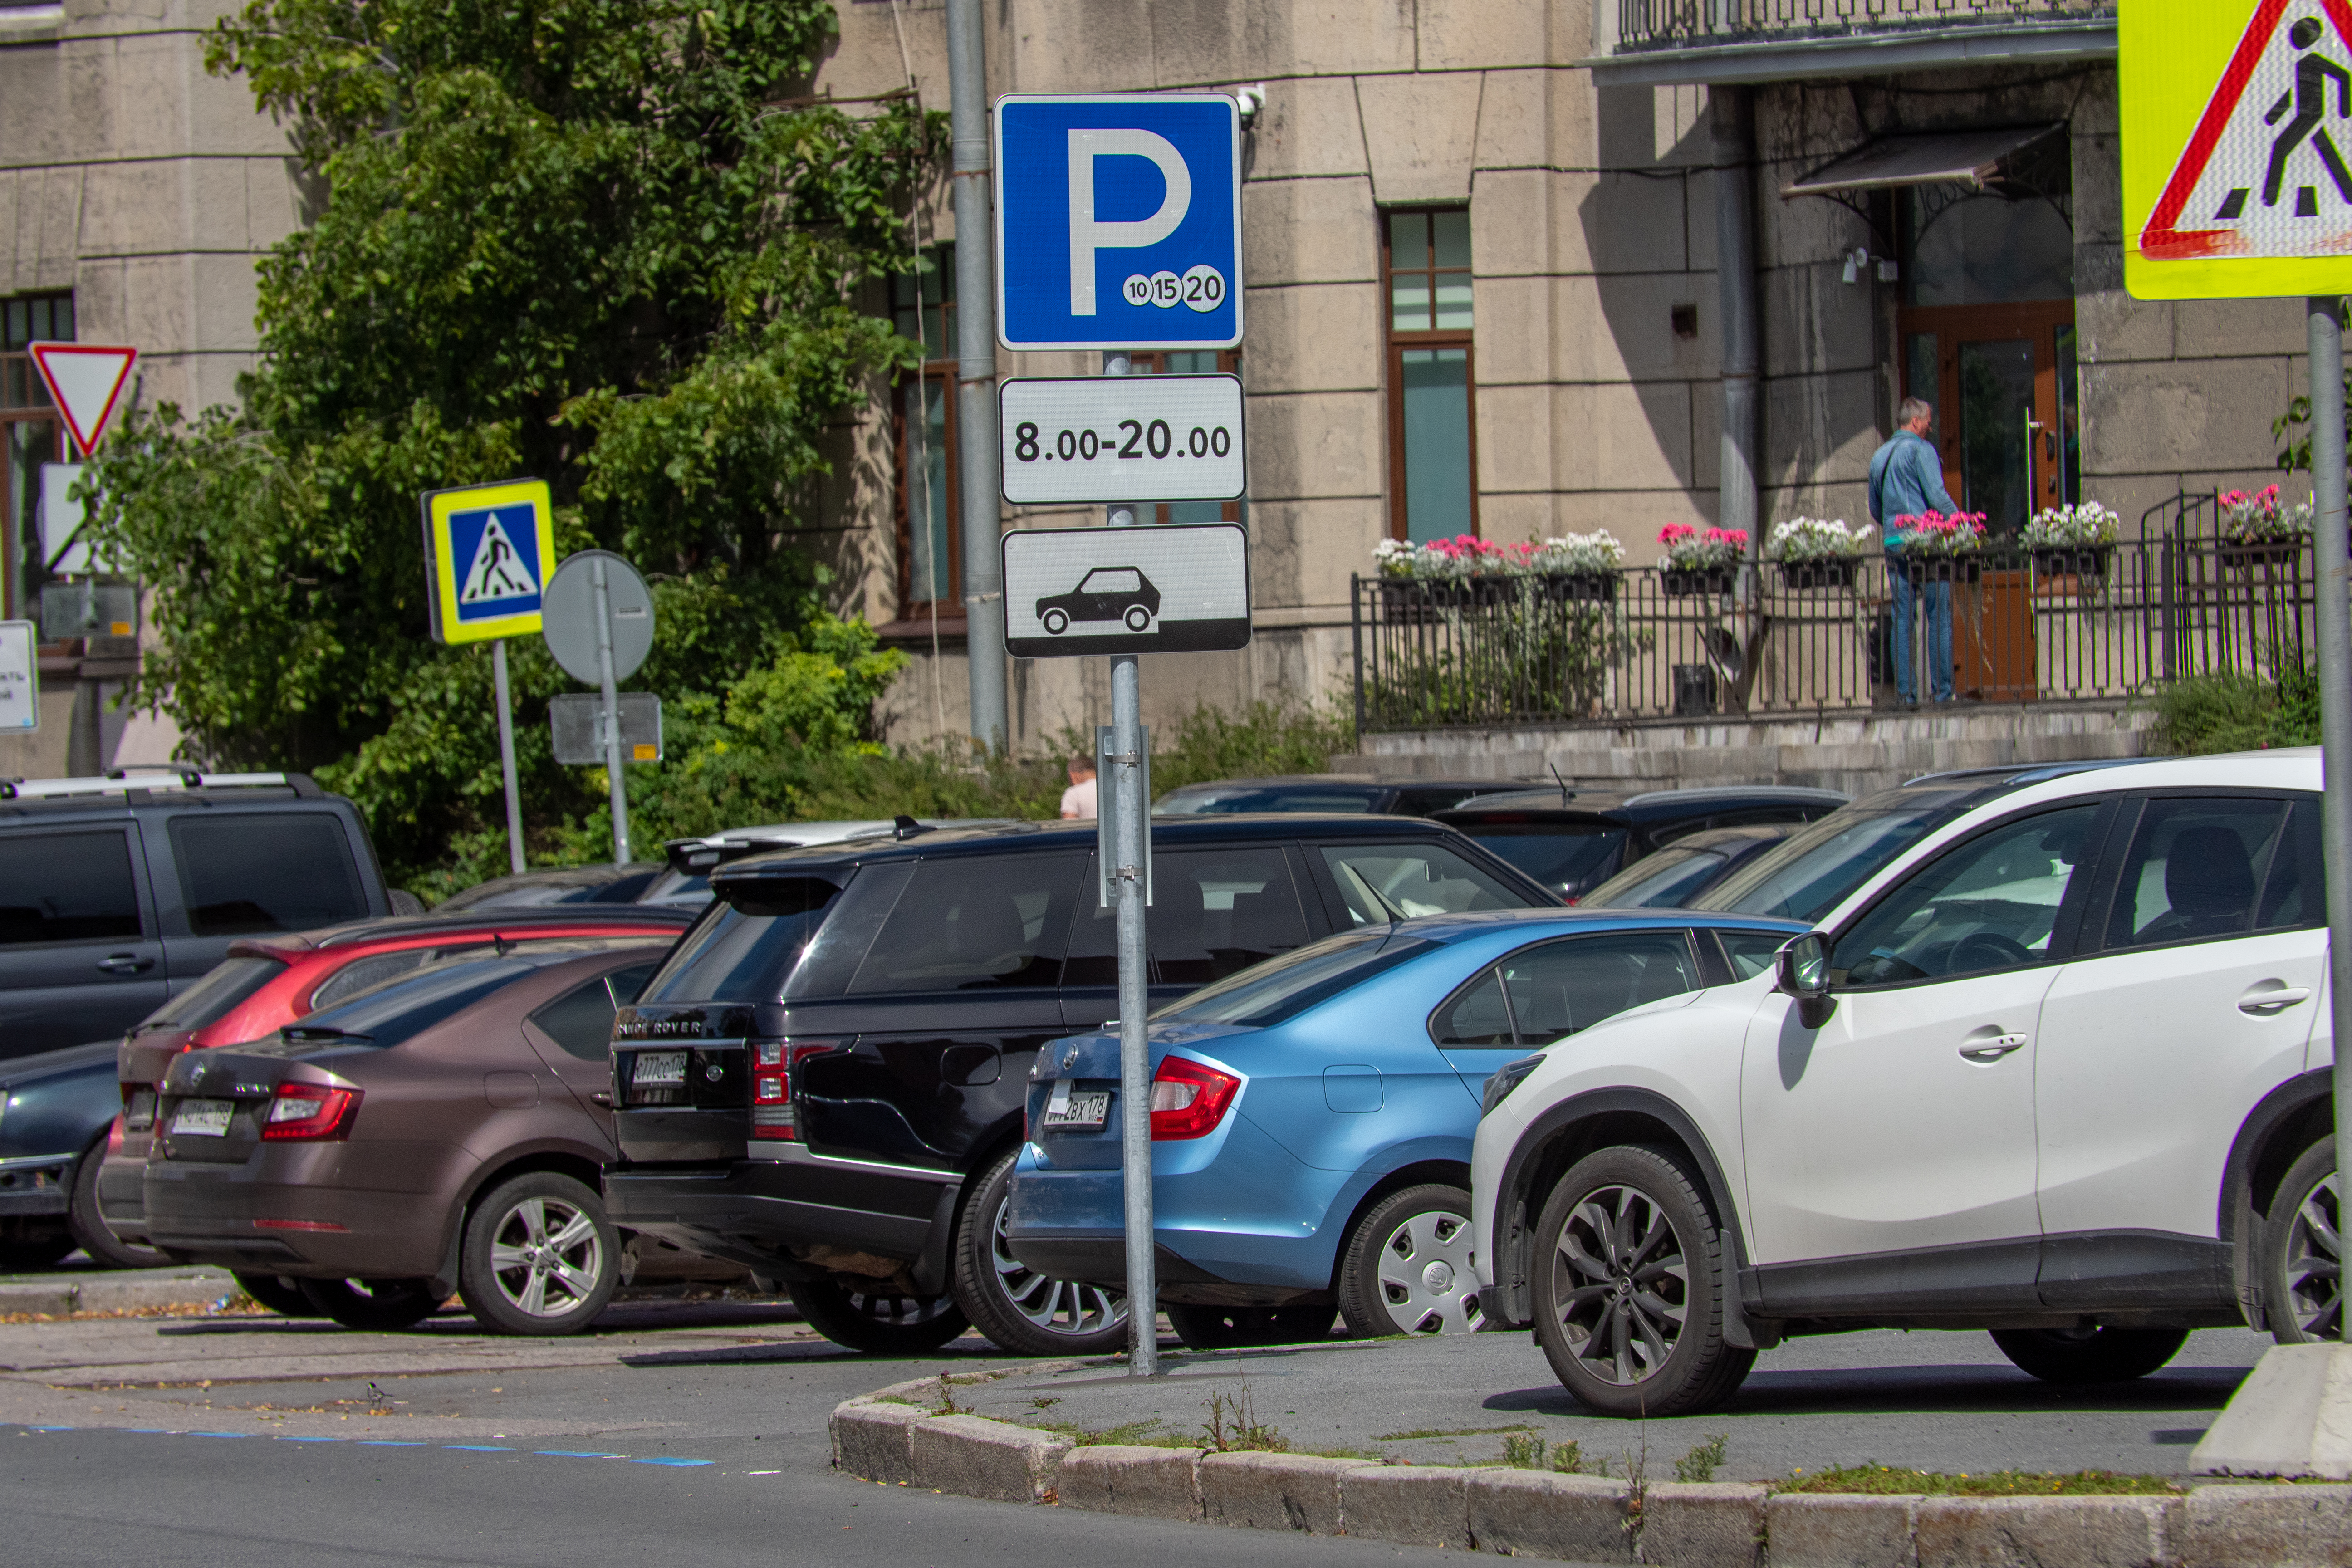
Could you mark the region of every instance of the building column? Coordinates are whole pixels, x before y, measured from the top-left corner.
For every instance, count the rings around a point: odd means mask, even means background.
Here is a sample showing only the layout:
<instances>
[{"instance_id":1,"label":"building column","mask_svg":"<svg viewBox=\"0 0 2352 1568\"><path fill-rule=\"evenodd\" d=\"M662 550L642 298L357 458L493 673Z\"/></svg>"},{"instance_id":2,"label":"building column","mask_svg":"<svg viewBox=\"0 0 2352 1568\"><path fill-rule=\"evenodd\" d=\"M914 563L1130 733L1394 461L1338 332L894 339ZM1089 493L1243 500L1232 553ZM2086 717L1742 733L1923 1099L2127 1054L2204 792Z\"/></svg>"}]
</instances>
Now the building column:
<instances>
[{"instance_id":1,"label":"building column","mask_svg":"<svg viewBox=\"0 0 2352 1568\"><path fill-rule=\"evenodd\" d=\"M1760 420L1760 332L1757 297L1758 281L1754 181L1755 144L1753 100L1748 88L1716 85L1709 88L1716 201L1717 267L1720 310L1722 416L1718 527L1748 532L1750 562L1759 560L1762 544L1757 474Z\"/></svg>"}]
</instances>

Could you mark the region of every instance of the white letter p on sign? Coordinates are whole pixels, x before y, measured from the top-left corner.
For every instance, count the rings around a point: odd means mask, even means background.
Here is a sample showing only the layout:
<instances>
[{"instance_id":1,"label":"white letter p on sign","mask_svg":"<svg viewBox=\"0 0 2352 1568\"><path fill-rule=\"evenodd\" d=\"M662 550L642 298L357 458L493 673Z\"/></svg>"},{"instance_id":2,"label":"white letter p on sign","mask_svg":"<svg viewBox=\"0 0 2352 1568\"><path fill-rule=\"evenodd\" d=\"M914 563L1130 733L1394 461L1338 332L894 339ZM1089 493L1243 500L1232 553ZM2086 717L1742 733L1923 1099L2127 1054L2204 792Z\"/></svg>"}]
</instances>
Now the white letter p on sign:
<instances>
[{"instance_id":1,"label":"white letter p on sign","mask_svg":"<svg viewBox=\"0 0 2352 1568\"><path fill-rule=\"evenodd\" d=\"M1153 245L1174 232L1188 213L1192 187L1187 164L1174 145L1156 132L1137 129L1069 130L1068 134L1068 175L1070 223L1070 312L1074 317L1097 315L1096 253L1098 248L1133 248ZM1130 221L1099 221L1096 218L1095 159L1119 155L1148 158L1160 168L1167 186L1160 208L1149 218Z\"/></svg>"}]
</instances>

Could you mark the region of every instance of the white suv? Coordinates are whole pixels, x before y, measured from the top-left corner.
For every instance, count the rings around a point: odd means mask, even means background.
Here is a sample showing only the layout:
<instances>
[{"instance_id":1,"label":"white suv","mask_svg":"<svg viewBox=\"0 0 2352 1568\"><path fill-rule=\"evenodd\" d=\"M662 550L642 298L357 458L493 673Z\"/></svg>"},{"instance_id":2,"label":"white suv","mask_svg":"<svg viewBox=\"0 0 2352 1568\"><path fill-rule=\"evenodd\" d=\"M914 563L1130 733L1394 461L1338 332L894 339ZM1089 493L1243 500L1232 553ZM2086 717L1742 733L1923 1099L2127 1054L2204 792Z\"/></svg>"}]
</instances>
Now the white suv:
<instances>
[{"instance_id":1,"label":"white suv","mask_svg":"<svg viewBox=\"0 0 2352 1568\"><path fill-rule=\"evenodd\" d=\"M1796 908L1817 926L1734 985L1689 993L1605 1022L1495 1074L1475 1147L1475 1221L1486 1310L1534 1331L1565 1387L1596 1411L1663 1416L1719 1405L1782 1335L1875 1327L1983 1329L2027 1373L2066 1383L2137 1378L2166 1363L2192 1328L2252 1323L2290 1342L2339 1333L2318 752L2311 750L1931 779L1859 802L1793 836L1731 889L1754 910ZM1804 889L1841 889L1824 911L1802 908ZM1840 856L1870 870L1840 879Z\"/></svg>"}]
</instances>

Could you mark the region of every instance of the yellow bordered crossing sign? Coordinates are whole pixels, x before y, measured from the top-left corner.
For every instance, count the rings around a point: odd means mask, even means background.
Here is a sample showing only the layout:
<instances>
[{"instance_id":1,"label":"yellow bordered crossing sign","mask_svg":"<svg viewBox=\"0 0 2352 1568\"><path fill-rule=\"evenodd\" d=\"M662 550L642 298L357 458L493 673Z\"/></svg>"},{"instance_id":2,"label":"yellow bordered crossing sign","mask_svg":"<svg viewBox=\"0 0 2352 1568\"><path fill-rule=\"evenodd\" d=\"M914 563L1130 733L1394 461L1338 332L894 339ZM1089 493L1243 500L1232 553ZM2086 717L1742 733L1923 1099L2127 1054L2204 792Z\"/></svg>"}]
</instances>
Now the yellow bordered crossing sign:
<instances>
[{"instance_id":1,"label":"yellow bordered crossing sign","mask_svg":"<svg viewBox=\"0 0 2352 1568\"><path fill-rule=\"evenodd\" d=\"M2126 289L2145 300L2352 294L2352 0L2134 0L2118 8Z\"/></svg>"},{"instance_id":2,"label":"yellow bordered crossing sign","mask_svg":"<svg viewBox=\"0 0 2352 1568\"><path fill-rule=\"evenodd\" d=\"M551 495L544 480L517 480L427 492L421 497L433 637L446 644L459 644L540 633L543 592L554 558Z\"/></svg>"}]
</instances>

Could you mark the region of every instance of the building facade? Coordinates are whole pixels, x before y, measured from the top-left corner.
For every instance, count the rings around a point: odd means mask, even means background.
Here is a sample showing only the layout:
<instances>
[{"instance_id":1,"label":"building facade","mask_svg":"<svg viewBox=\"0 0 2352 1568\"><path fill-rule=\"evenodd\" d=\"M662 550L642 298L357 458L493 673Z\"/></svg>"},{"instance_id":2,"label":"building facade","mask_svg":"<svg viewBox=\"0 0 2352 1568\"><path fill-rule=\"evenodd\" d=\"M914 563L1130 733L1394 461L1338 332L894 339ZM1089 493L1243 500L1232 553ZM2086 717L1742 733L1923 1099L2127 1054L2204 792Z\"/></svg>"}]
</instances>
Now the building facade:
<instances>
[{"instance_id":1,"label":"building facade","mask_svg":"<svg viewBox=\"0 0 2352 1568\"><path fill-rule=\"evenodd\" d=\"M1146 665L1146 717L1164 725L1196 705L1337 698L1352 672L1351 575L1370 573L1380 540L1475 533L1507 543L1607 527L1641 563L1667 523L1766 528L1797 514L1866 521L1865 468L1906 394L1938 405L1937 438L1954 495L2005 530L2054 501L2101 500L2134 531L2174 500L2273 476L2273 421L2302 389L2302 314L2296 303L2138 304L2123 294L2113 0L1002 0L984 6L990 93L1217 89L1244 94L1245 342L1236 355L1150 356L1143 370L1234 369L1246 385L1250 493L1240 506L1166 510L1242 519L1253 536L1255 642L1243 653L1159 656ZM0 6L0 301L69 298L77 331L148 349L142 400L219 400L251 347L252 256L300 220L302 183L239 84L205 78L194 36L218 0L69 0ZM941 185L907 227L928 269L874 300L930 352L843 430L822 516L797 520L836 563L844 597L916 661L887 702L893 740L967 731L954 400L952 224ZM840 0L840 36L812 87L849 110L911 83L929 107L947 107L945 0ZM1037 751L1108 715L1102 660L1015 661L1010 679L1014 744ZM999 374L1091 374L1086 355L999 354ZM999 509L1005 528L1099 521L1091 512ZM26 494L17 455L5 504L19 542Z\"/></svg>"}]
</instances>

